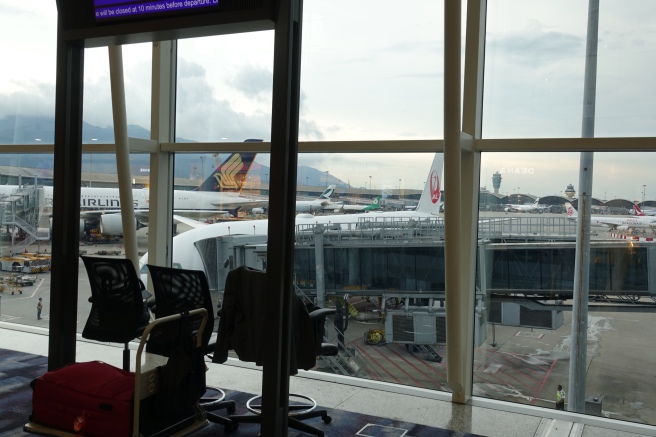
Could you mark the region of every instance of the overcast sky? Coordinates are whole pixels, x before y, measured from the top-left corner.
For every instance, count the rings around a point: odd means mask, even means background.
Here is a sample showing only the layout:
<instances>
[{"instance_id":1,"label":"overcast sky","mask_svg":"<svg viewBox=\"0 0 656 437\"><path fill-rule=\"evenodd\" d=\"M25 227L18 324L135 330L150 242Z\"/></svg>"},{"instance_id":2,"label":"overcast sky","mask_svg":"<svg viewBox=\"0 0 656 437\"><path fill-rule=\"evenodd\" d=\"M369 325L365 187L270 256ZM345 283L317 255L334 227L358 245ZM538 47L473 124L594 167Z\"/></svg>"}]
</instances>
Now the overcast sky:
<instances>
[{"instance_id":1,"label":"overcast sky","mask_svg":"<svg viewBox=\"0 0 656 437\"><path fill-rule=\"evenodd\" d=\"M443 1L417 0L402 4L389 0L304 0L300 140L443 139ZM588 0L497 0L488 3L483 132L486 138L580 137ZM179 41L177 136L197 141L241 141L247 138L270 138L273 31ZM656 69L656 2L649 0L601 0L595 135L608 137L656 135ZM16 114L53 115L54 111L56 8L55 1L20 2L0 0L0 48L4 61L0 70L0 117ZM578 185L579 153L551 154L506 153L482 155L481 185L491 190L493 172L502 173L502 193L562 194L569 183ZM359 187L368 183L371 175L374 187L402 184L406 188L422 188L431 160L427 155L338 155L314 154L301 156L301 164L310 165ZM655 159L650 153L596 153L593 196L641 199L644 188L648 198L656 199L656 177L652 176ZM150 118L150 44L123 47L129 123L148 127ZM86 50L84 121L103 127L112 125L106 48Z\"/></svg>"}]
</instances>

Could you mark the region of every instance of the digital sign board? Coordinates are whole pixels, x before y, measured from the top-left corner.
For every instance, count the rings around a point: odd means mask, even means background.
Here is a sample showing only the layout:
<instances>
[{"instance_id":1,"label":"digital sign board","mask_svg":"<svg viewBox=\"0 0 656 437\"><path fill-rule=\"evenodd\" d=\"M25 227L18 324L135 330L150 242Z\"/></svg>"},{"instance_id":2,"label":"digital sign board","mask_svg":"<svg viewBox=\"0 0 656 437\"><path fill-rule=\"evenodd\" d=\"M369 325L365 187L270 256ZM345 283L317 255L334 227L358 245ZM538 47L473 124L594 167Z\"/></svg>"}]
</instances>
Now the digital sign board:
<instances>
[{"instance_id":1,"label":"digital sign board","mask_svg":"<svg viewBox=\"0 0 656 437\"><path fill-rule=\"evenodd\" d=\"M112 0L94 0L94 5L95 19L99 21L115 19L128 19L155 14L174 14L188 12L200 12L213 8L218 8L219 0L159 0L133 1L127 0L122 1Z\"/></svg>"},{"instance_id":2,"label":"digital sign board","mask_svg":"<svg viewBox=\"0 0 656 437\"><path fill-rule=\"evenodd\" d=\"M167 40L273 29L274 8L277 0L56 0L60 22L59 37L64 41L69 41L89 47L96 47Z\"/></svg>"}]
</instances>

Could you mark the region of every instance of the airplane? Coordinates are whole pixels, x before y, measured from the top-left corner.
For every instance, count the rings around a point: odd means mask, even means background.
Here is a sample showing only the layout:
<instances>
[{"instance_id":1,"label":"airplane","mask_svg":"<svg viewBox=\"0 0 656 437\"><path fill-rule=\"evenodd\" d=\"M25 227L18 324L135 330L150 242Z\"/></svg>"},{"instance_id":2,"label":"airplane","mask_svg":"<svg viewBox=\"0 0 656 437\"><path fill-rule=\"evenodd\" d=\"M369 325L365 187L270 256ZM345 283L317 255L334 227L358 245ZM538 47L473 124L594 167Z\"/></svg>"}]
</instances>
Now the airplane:
<instances>
[{"instance_id":1,"label":"airplane","mask_svg":"<svg viewBox=\"0 0 656 437\"><path fill-rule=\"evenodd\" d=\"M591 226L603 226L608 227L614 230L643 229L648 229L656 226L656 217L650 217L614 216L601 216L591 215ZM578 211L568 202L565 203L568 219L575 220L578 216Z\"/></svg>"},{"instance_id":2,"label":"airplane","mask_svg":"<svg viewBox=\"0 0 656 437\"><path fill-rule=\"evenodd\" d=\"M331 209L335 211L340 211L346 213L364 212L371 211L376 211L382 209L380 204L381 200L381 196L378 196L373 199L372 203L365 205L346 204L340 203L332 206L330 205L323 209Z\"/></svg>"},{"instance_id":3,"label":"airplane","mask_svg":"<svg viewBox=\"0 0 656 437\"><path fill-rule=\"evenodd\" d=\"M547 208L539 205L540 198L537 198L533 204L508 204L504 207L504 211L509 212L535 212L540 213L544 212Z\"/></svg>"},{"instance_id":4,"label":"airplane","mask_svg":"<svg viewBox=\"0 0 656 437\"><path fill-rule=\"evenodd\" d=\"M307 213L298 214L295 219L295 225L309 225L323 224L328 225L333 229L347 229L355 223L396 221L417 222L424 220L439 218L442 203L441 182L441 175L443 168L443 153L436 153L423 191L416 210L412 211L389 211L373 214L365 212L347 215L343 214L330 214L317 216ZM268 231L268 218L228 223L217 223L192 229L177 235L173 238L173 265L188 269L205 270L205 266L201 255L195 243L202 240L212 239L228 235L266 235ZM141 271L144 272L148 259L148 252L139 261ZM215 266L206 266L211 269Z\"/></svg>"},{"instance_id":5,"label":"airplane","mask_svg":"<svg viewBox=\"0 0 656 437\"><path fill-rule=\"evenodd\" d=\"M644 209L644 210L639 207L638 204L634 204L634 211L636 216L656 216L656 210L652 209Z\"/></svg>"},{"instance_id":6,"label":"airplane","mask_svg":"<svg viewBox=\"0 0 656 437\"><path fill-rule=\"evenodd\" d=\"M313 200L296 200L296 212L316 212L321 210L331 202L330 198L334 193L336 185L329 185L319 197Z\"/></svg>"},{"instance_id":7,"label":"airplane","mask_svg":"<svg viewBox=\"0 0 656 437\"><path fill-rule=\"evenodd\" d=\"M231 153L227 159L223 161L201 185L193 190L173 190L174 219L177 223L182 218L204 218L226 216L236 217L237 207L251 207L268 203L267 199L252 199L241 196L240 191L257 153ZM123 235L121 215L119 188L82 187L80 201L80 236L91 230L99 227L102 235ZM136 230L146 227L148 222L149 188L132 189ZM45 208L53 208L53 186L43 186L43 203ZM0 195L10 195L22 187L5 185L0 187Z\"/></svg>"},{"instance_id":8,"label":"airplane","mask_svg":"<svg viewBox=\"0 0 656 437\"><path fill-rule=\"evenodd\" d=\"M329 209L328 207L333 204L330 200L330 198L335 191L336 185L329 185L317 199L311 200L296 200L296 212L315 212L327 209ZM252 214L257 215L266 214L266 208L262 207L256 207L251 210Z\"/></svg>"}]
</instances>

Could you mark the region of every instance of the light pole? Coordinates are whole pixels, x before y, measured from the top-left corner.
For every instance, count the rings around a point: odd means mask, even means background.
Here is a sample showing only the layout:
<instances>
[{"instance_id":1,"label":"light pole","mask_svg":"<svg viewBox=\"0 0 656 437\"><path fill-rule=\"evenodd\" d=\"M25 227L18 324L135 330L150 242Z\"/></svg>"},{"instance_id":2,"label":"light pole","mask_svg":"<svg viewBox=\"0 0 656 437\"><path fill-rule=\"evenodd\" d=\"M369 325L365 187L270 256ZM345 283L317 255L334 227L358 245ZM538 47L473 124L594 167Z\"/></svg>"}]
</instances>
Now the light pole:
<instances>
[{"instance_id":1,"label":"light pole","mask_svg":"<svg viewBox=\"0 0 656 437\"><path fill-rule=\"evenodd\" d=\"M644 208L645 199L646 195L646 186L647 185L643 184L642 202L642 207Z\"/></svg>"},{"instance_id":2,"label":"light pole","mask_svg":"<svg viewBox=\"0 0 656 437\"><path fill-rule=\"evenodd\" d=\"M93 153L90 154L89 174L89 185L87 186L91 187L92 185L92 161ZM97 141L97 139L96 138L92 138L92 141Z\"/></svg>"},{"instance_id":3,"label":"light pole","mask_svg":"<svg viewBox=\"0 0 656 437\"><path fill-rule=\"evenodd\" d=\"M402 180L400 177L399 182L399 189L398 196L400 200L402 198L401 193L401 188Z\"/></svg>"},{"instance_id":4,"label":"light pole","mask_svg":"<svg viewBox=\"0 0 656 437\"><path fill-rule=\"evenodd\" d=\"M326 188L328 185L328 181L329 171L325 171L326 175Z\"/></svg>"},{"instance_id":5,"label":"light pole","mask_svg":"<svg viewBox=\"0 0 656 437\"><path fill-rule=\"evenodd\" d=\"M200 177L201 175L201 180L203 178L205 174L204 171L204 164L206 157L207 156L202 155L200 156L201 164L201 172Z\"/></svg>"},{"instance_id":6,"label":"light pole","mask_svg":"<svg viewBox=\"0 0 656 437\"><path fill-rule=\"evenodd\" d=\"M309 178L310 177L306 176L306 186L310 185L309 184L308 180Z\"/></svg>"},{"instance_id":7,"label":"light pole","mask_svg":"<svg viewBox=\"0 0 656 437\"><path fill-rule=\"evenodd\" d=\"M372 176L369 176L370 182L369 190L372 191Z\"/></svg>"}]
</instances>

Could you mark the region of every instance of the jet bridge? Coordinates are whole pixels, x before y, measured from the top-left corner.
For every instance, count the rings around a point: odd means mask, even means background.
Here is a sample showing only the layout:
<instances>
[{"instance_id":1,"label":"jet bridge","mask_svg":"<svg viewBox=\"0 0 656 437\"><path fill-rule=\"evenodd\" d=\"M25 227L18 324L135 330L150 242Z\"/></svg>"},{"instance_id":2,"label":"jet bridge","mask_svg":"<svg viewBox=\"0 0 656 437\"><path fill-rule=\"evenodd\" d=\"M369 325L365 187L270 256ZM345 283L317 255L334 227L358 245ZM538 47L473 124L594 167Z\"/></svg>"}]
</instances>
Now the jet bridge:
<instances>
[{"instance_id":1,"label":"jet bridge","mask_svg":"<svg viewBox=\"0 0 656 437\"><path fill-rule=\"evenodd\" d=\"M41 207L43 196L43 189L35 185L21 185L12 192L4 195L0 195L0 225L11 239L11 243L7 253L3 255L12 255L24 251L29 245L38 240L50 240L49 227L39 228L41 217Z\"/></svg>"}]
</instances>

